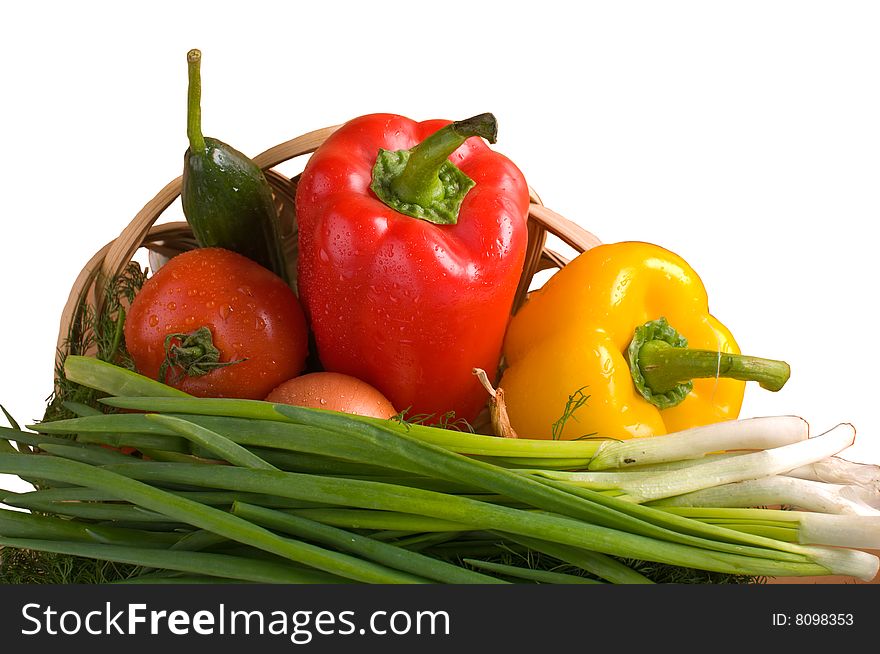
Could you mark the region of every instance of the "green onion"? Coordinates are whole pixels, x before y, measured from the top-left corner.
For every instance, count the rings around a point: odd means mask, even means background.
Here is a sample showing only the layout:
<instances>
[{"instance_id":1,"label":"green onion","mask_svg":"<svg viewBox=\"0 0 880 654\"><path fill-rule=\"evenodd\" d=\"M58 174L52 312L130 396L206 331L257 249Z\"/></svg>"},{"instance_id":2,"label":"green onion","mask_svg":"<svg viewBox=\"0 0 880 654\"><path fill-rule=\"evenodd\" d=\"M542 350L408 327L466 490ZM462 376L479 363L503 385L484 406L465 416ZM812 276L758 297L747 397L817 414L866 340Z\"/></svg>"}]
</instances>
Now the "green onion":
<instances>
[{"instance_id":1,"label":"green onion","mask_svg":"<svg viewBox=\"0 0 880 654\"><path fill-rule=\"evenodd\" d=\"M288 513L306 518L314 521L333 526L350 529L371 529L414 533L440 531L464 531L470 527L462 523L453 522L431 517L399 512L341 508L308 508L289 510Z\"/></svg>"},{"instance_id":2,"label":"green onion","mask_svg":"<svg viewBox=\"0 0 880 654\"><path fill-rule=\"evenodd\" d=\"M102 415L103 412L92 406L80 402L70 401L64 401L61 405L76 416L81 417L96 415Z\"/></svg>"},{"instance_id":3,"label":"green onion","mask_svg":"<svg viewBox=\"0 0 880 654\"><path fill-rule=\"evenodd\" d=\"M68 540L92 543L164 548L173 544L178 537L172 534L145 530L127 529L104 525L86 524L70 520L5 509L0 509L0 534L7 537L53 540ZM8 504L8 495L3 501Z\"/></svg>"},{"instance_id":4,"label":"green onion","mask_svg":"<svg viewBox=\"0 0 880 654\"><path fill-rule=\"evenodd\" d=\"M802 418L794 416L771 416L721 422L686 430L656 438L643 438L620 441L607 441L600 445L588 468L594 470L639 466L701 457L707 453L733 449L754 449L758 450L795 443L807 439L809 434L809 426Z\"/></svg>"},{"instance_id":5,"label":"green onion","mask_svg":"<svg viewBox=\"0 0 880 654\"><path fill-rule=\"evenodd\" d=\"M443 583L484 584L501 582L496 578L474 572L395 546L310 520L301 516L291 515L265 508L241 503L236 503L233 507L233 513L253 522L278 531L334 547L358 556Z\"/></svg>"},{"instance_id":6,"label":"green onion","mask_svg":"<svg viewBox=\"0 0 880 654\"><path fill-rule=\"evenodd\" d=\"M29 445L35 447L42 442L51 443L59 445L70 445L73 443L70 439L64 438L57 438L42 436L41 435L10 428L0 427L0 442L9 443L10 441ZM18 453L14 448L4 448L5 453Z\"/></svg>"},{"instance_id":7,"label":"green onion","mask_svg":"<svg viewBox=\"0 0 880 654\"><path fill-rule=\"evenodd\" d=\"M88 520L124 522L128 524L141 523L165 523L169 522L168 518L162 514L146 510L135 505L97 502L79 502L65 501L47 502L27 498L21 499L17 497L7 496L2 500L4 504L11 506L54 515L75 517ZM170 521L180 525L176 521Z\"/></svg>"},{"instance_id":8,"label":"green onion","mask_svg":"<svg viewBox=\"0 0 880 654\"><path fill-rule=\"evenodd\" d=\"M110 582L117 585L137 585L141 584L158 585L167 585L178 584L182 585L207 584L253 583L245 580L234 579L218 577L192 575L184 576L174 576L142 575L142 576Z\"/></svg>"},{"instance_id":9,"label":"green onion","mask_svg":"<svg viewBox=\"0 0 880 654\"><path fill-rule=\"evenodd\" d=\"M228 439L210 430L177 417L157 414L147 414L146 419L167 427L172 431L232 464L248 468L278 470L276 468L251 452Z\"/></svg>"},{"instance_id":10,"label":"green onion","mask_svg":"<svg viewBox=\"0 0 880 654\"><path fill-rule=\"evenodd\" d=\"M460 453L485 456L571 458L583 460L592 457L603 441L554 441L519 439L501 439L491 436L461 432L414 424L401 424L397 422L312 409L314 413L344 416L349 419L366 424L394 428L424 442L435 444ZM231 417L271 421L284 420L283 405L274 405L263 401L220 398L151 397L107 397L101 401L109 406L133 410L180 414L199 414L208 416Z\"/></svg>"},{"instance_id":11,"label":"green onion","mask_svg":"<svg viewBox=\"0 0 880 654\"><path fill-rule=\"evenodd\" d=\"M16 430L20 430L20 426L17 422L5 407L0 403L0 412L2 412L11 427Z\"/></svg>"},{"instance_id":12,"label":"green onion","mask_svg":"<svg viewBox=\"0 0 880 654\"><path fill-rule=\"evenodd\" d=\"M540 500L536 507L552 510L598 517L614 524L628 524L636 533L620 533L621 542L636 548L625 555L631 558L653 560L692 567L700 567L690 556L708 547L714 550L729 549L731 556L747 556L750 562L765 561L768 556L777 561L782 557L780 551L768 550L754 550L748 546L740 546L718 541L709 541L655 527L625 514L594 503L580 502L564 493L557 492L510 472L468 459L429 444L411 440L406 434L396 433L388 428L361 423L327 413L288 407L277 407L278 411L289 416L298 415L329 431L339 423L348 428L343 432L349 436L358 436L369 445L383 446L397 458L408 458L413 465L424 467L426 463L431 463L429 469L443 477L465 479L474 484L478 479L491 490L522 499L526 496L534 503L535 499ZM693 551L686 549L682 551L668 552L666 548L676 549L673 543L654 540L642 534L661 534L677 541L676 546L684 542L700 546ZM726 567L730 562L720 563L712 559L710 569L726 572L741 573L740 567ZM853 556L829 562L835 566L858 565ZM619 553L615 548L605 544L596 548L588 543L588 547L609 553ZM639 540L631 542L632 537L643 538L655 545L651 546ZM443 496L448 506L452 499L463 500L454 496ZM363 508L388 508L399 510L395 507L367 505ZM191 477L185 480L175 479L178 483L195 483ZM528 522L534 523L544 517L534 515ZM339 503L357 506L356 502L350 499ZM755 569L757 574L772 574L763 569ZM506 526L489 525L506 532ZM532 531L522 534L541 537ZM441 514L434 517L450 518L448 514ZM731 534L741 535L733 530L726 530ZM703 566L709 564L708 558L703 561ZM789 545L779 541L777 546ZM323 500L314 497L301 499ZM248 403L251 408L259 403ZM811 556L820 556L815 552L811 552ZM808 556L800 562L809 561ZM682 555L685 559L674 558ZM827 565L830 560L823 558ZM456 516L452 520L462 520ZM518 529L510 529L514 534Z\"/></svg>"},{"instance_id":13,"label":"green onion","mask_svg":"<svg viewBox=\"0 0 880 654\"><path fill-rule=\"evenodd\" d=\"M728 526L733 525L737 529L746 529L750 527L768 527L793 530L792 541L805 544L817 544L849 548L872 549L880 549L880 515L837 515L817 512L756 508L702 507L667 506L663 505L658 507L665 511L697 520Z\"/></svg>"},{"instance_id":14,"label":"green onion","mask_svg":"<svg viewBox=\"0 0 880 654\"><path fill-rule=\"evenodd\" d=\"M468 458L410 438L407 434L397 433L386 427L362 423L344 416L289 406L277 406L279 412L293 419L310 419L314 423L329 430L338 424L349 435L382 446L425 466L426 473L443 478L467 481L498 493L530 504L538 508L592 521L609 527L627 529L637 534L668 539L683 544L689 544L737 553L754 554L749 546L739 546L719 541L709 541L670 530L644 520L643 516L652 514L649 510L637 515L624 502L596 496L582 489L572 498L569 493L557 488L547 488L549 483L539 483L510 471L472 460ZM763 551L758 555L782 558L780 553ZM736 543L738 534L730 530L726 536ZM780 542L780 549L793 550ZM773 545L768 541L760 544Z\"/></svg>"},{"instance_id":15,"label":"green onion","mask_svg":"<svg viewBox=\"0 0 880 654\"><path fill-rule=\"evenodd\" d=\"M853 462L838 456L833 456L792 470L786 473L789 476L830 483L860 486L874 493L880 493L880 465Z\"/></svg>"},{"instance_id":16,"label":"green onion","mask_svg":"<svg viewBox=\"0 0 880 654\"><path fill-rule=\"evenodd\" d=\"M549 571L533 569L481 560L465 558L464 562L471 566L500 574L546 584L601 584L602 582L581 576Z\"/></svg>"},{"instance_id":17,"label":"green onion","mask_svg":"<svg viewBox=\"0 0 880 654\"><path fill-rule=\"evenodd\" d=\"M800 466L834 455L852 445L855 438L855 429L849 424L842 424L821 435L789 444L743 455L709 462L694 466L682 471L662 472L641 480L636 488L627 491L633 501L641 502L669 497L709 487L779 474Z\"/></svg>"},{"instance_id":18,"label":"green onion","mask_svg":"<svg viewBox=\"0 0 880 654\"><path fill-rule=\"evenodd\" d=\"M68 381L113 395L153 396L168 397L191 397L184 392L139 374L100 360L96 358L77 355L70 355L65 358L64 365L64 374Z\"/></svg>"},{"instance_id":19,"label":"green onion","mask_svg":"<svg viewBox=\"0 0 880 654\"><path fill-rule=\"evenodd\" d=\"M473 525L477 528L508 532L590 549L626 558L654 561L736 574L754 574L772 576L790 576L856 572L862 577L876 567L876 558L859 552L841 552L836 558L814 548L798 547L799 554L767 549L739 548L743 551L753 551L756 556L704 549L610 529L558 516L524 511L444 494L366 481L313 477L294 473L246 469L222 466L150 463L113 466L114 470L142 480L192 484L243 491L270 493L293 498L356 507L414 513ZM778 547L790 550L796 546L779 542ZM817 558L823 559L822 565L811 561ZM732 535L739 535L734 530L725 530ZM723 548L725 543L712 543Z\"/></svg>"},{"instance_id":20,"label":"green onion","mask_svg":"<svg viewBox=\"0 0 880 654\"><path fill-rule=\"evenodd\" d=\"M190 525L209 530L229 538L308 565L359 581L370 583L420 583L419 578L304 543L281 537L228 513L191 501L112 472L106 468L98 468L72 461L40 456L0 454L0 470L14 474L26 474L35 473L45 478L66 481L89 487L115 491L124 499ZM125 465L146 466L187 466L187 464L159 464L139 463ZM250 473L273 473L269 471L229 468ZM226 466L194 466L219 469Z\"/></svg>"},{"instance_id":21,"label":"green onion","mask_svg":"<svg viewBox=\"0 0 880 654\"><path fill-rule=\"evenodd\" d=\"M176 416L215 432L240 445L250 447L254 446L322 455L332 452L336 457L352 462L374 465L378 462L408 472L419 472L418 468L408 465L407 461L395 460L392 454L363 444L343 434L305 425L249 418L205 416L190 414L180 414ZM123 440L130 434L148 434L155 439L171 437L179 441L183 439L168 427L148 418L146 414L116 414L100 416L77 418L36 425L31 427L43 433L56 434L77 433L81 439L84 434L99 434L123 432L120 436ZM173 443L166 445L159 440L153 447L164 450L175 450ZM280 421L284 416L277 416Z\"/></svg>"},{"instance_id":22,"label":"green onion","mask_svg":"<svg viewBox=\"0 0 880 654\"><path fill-rule=\"evenodd\" d=\"M320 508L325 505L312 502L297 501L272 495L256 493L238 493L226 491L191 491L169 490L169 492L192 501L215 506L230 506L235 500L269 507L287 509L307 509ZM62 488L52 488L11 494L0 502L11 501L24 508L29 508L32 504L47 504L55 502L120 502L121 500L118 493L79 487L66 487Z\"/></svg>"},{"instance_id":23,"label":"green onion","mask_svg":"<svg viewBox=\"0 0 880 654\"><path fill-rule=\"evenodd\" d=\"M115 430L110 432L94 432L84 431L76 435L77 442L97 444L120 448L125 447L130 447L141 451L149 449L154 451L173 452L184 454L189 454L191 450L189 445L185 439L179 437L148 434L121 433ZM56 425L63 421L41 424L39 431L44 434L49 433L50 425ZM52 433L66 433L61 431L56 431ZM142 415L137 418L142 419Z\"/></svg>"},{"instance_id":24,"label":"green onion","mask_svg":"<svg viewBox=\"0 0 880 654\"><path fill-rule=\"evenodd\" d=\"M200 529L185 534L178 541L174 543L170 549L181 551L199 551L222 544L230 542L226 538L209 531Z\"/></svg>"},{"instance_id":25,"label":"green onion","mask_svg":"<svg viewBox=\"0 0 880 654\"><path fill-rule=\"evenodd\" d=\"M79 445L59 445L51 443L40 443L37 447L41 450L62 458L69 459L97 466L107 465L117 463L129 463L133 458L120 452L104 448Z\"/></svg>"},{"instance_id":26,"label":"green onion","mask_svg":"<svg viewBox=\"0 0 880 654\"><path fill-rule=\"evenodd\" d=\"M414 534L396 539L394 544L400 547L411 551L418 552L428 549L437 545L454 541L464 536L464 532L434 532L430 533Z\"/></svg>"},{"instance_id":27,"label":"green onion","mask_svg":"<svg viewBox=\"0 0 880 654\"><path fill-rule=\"evenodd\" d=\"M812 512L855 515L880 515L878 509L866 502L860 488L820 482L779 475L720 485L662 499L650 504L657 506L722 506L734 508L745 508L759 506L789 506Z\"/></svg>"}]
</instances>

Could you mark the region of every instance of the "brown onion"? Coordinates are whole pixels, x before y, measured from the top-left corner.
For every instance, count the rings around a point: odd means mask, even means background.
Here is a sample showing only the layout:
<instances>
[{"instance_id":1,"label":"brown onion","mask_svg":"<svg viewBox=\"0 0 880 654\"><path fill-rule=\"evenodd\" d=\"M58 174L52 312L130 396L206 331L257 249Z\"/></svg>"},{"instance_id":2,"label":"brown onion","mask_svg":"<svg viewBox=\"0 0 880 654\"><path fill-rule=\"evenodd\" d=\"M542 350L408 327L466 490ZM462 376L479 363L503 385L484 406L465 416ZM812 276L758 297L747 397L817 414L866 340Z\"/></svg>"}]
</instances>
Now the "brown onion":
<instances>
[{"instance_id":1,"label":"brown onion","mask_svg":"<svg viewBox=\"0 0 880 654\"><path fill-rule=\"evenodd\" d=\"M319 408L353 414L387 419L399 414L388 399L379 391L372 386L352 376L333 372L314 372L293 378L279 385L266 397L266 401L306 407Z\"/></svg>"}]
</instances>

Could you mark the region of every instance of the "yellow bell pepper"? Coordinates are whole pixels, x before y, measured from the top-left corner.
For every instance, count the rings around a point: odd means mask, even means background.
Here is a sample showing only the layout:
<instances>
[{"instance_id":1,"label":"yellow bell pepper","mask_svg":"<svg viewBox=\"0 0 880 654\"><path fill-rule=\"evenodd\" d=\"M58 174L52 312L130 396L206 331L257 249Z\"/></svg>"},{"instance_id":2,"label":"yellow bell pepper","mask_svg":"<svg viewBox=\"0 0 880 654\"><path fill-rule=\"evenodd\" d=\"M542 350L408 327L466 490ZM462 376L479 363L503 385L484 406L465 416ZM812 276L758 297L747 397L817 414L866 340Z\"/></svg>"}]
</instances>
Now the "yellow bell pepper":
<instances>
[{"instance_id":1,"label":"yellow bell pepper","mask_svg":"<svg viewBox=\"0 0 880 654\"><path fill-rule=\"evenodd\" d=\"M771 390L780 390L790 375L788 363L742 356L732 333L709 313L707 293L698 275L681 257L656 245L638 242L603 244L579 255L532 294L510 322L504 346L505 368L499 386L504 392L512 428L520 437L572 439L588 435L623 439L658 435L739 417L747 379Z\"/></svg>"}]
</instances>

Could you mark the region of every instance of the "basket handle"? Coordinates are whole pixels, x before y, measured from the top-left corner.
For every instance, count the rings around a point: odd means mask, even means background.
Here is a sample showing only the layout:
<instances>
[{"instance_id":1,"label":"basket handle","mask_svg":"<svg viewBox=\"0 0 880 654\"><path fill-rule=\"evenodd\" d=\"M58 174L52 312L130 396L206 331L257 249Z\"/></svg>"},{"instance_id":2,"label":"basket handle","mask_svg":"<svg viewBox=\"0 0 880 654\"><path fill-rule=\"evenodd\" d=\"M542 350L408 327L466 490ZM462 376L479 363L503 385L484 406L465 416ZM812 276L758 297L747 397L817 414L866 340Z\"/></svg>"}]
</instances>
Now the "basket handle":
<instances>
[{"instance_id":1,"label":"basket handle","mask_svg":"<svg viewBox=\"0 0 880 654\"><path fill-rule=\"evenodd\" d=\"M598 237L571 221L544 206L539 196L532 189L528 224L528 241L523 272L514 299L512 313L516 312L526 300L529 293L532 279L537 272L551 268L561 268L569 262L566 258L548 247L546 243L548 234L558 237L562 242L581 253L602 243Z\"/></svg>"}]
</instances>

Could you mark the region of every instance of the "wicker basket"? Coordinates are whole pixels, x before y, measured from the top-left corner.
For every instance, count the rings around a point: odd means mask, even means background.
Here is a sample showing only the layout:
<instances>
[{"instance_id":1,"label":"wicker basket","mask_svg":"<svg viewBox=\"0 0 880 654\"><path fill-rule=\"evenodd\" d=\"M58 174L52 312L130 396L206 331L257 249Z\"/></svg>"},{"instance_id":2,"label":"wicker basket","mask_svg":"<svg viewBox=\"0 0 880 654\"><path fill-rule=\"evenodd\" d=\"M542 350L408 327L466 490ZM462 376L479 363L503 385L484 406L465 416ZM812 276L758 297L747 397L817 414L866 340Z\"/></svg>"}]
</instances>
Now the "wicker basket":
<instances>
[{"instance_id":1,"label":"wicker basket","mask_svg":"<svg viewBox=\"0 0 880 654\"><path fill-rule=\"evenodd\" d=\"M71 324L79 306L84 302L99 308L104 295L104 285L123 271L140 248L146 248L150 254L152 268L156 269L161 262L179 253L196 247L196 242L186 222L156 223L163 213L179 197L182 179L178 177L169 183L144 206L118 237L99 250L89 261L74 282L60 319L57 354L59 364L67 351L67 341ZM535 276L539 271L561 268L569 262L566 258L548 246L548 235L552 235L577 252L582 252L601 243L593 234L544 206L538 195L531 189L531 201L528 219L528 245L522 274L514 301L514 311L525 299ZM254 157L254 161L263 169L273 190L281 221L284 244L289 254L295 251L297 238L295 225L294 202L298 177L289 178L273 169L283 163L313 153L339 126L333 126L314 131L277 145ZM829 577L777 578L770 583L864 583L850 577ZM867 550L879 556L880 550ZM872 583L880 583L879 575Z\"/></svg>"},{"instance_id":2,"label":"wicker basket","mask_svg":"<svg viewBox=\"0 0 880 654\"><path fill-rule=\"evenodd\" d=\"M178 177L165 186L153 199L149 201L117 237L98 251L89 261L76 279L61 315L57 349L59 363L67 351L67 341L71 324L78 307L84 302L99 308L104 296L104 284L121 273L141 247L148 249L154 270L164 259L197 246L186 222L155 223L180 194L182 179ZM551 268L560 268L567 263L567 259L547 246L547 235L552 234L579 253L600 243L597 237L544 206L537 194L532 191L528 223L528 246L523 271L515 298L515 309L523 302L536 272ZM275 146L255 157L254 161L263 169L273 190L281 221L283 242L288 254L295 251L297 238L295 225L294 202L298 177L289 178L273 169L280 164L315 151L339 126L332 126L311 132Z\"/></svg>"}]
</instances>

